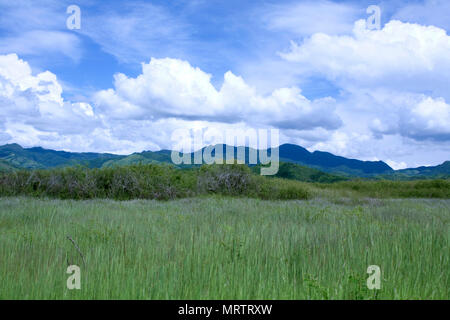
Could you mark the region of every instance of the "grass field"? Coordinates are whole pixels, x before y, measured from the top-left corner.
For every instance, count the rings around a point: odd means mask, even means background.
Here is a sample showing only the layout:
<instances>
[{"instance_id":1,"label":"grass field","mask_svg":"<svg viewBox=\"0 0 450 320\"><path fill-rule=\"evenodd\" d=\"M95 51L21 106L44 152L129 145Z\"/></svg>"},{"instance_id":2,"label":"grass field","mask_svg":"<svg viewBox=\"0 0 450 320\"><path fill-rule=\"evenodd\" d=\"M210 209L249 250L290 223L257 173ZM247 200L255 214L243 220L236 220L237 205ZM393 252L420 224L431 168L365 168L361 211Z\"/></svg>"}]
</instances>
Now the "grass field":
<instances>
[{"instance_id":1,"label":"grass field","mask_svg":"<svg viewBox=\"0 0 450 320\"><path fill-rule=\"evenodd\" d=\"M205 196L167 201L145 200L120 201L104 200L55 200L24 197L0 197L0 299L7 299L449 299L449 240L450 200L440 199L391 199L347 198L340 196L307 200L271 201L238 197ZM81 271L81 290L68 290L66 286L68 264L80 265ZM368 265L378 265L381 269L381 290L368 290L366 284ZM66 238L68 234L74 239L85 258L85 264L72 243Z\"/></svg>"}]
</instances>

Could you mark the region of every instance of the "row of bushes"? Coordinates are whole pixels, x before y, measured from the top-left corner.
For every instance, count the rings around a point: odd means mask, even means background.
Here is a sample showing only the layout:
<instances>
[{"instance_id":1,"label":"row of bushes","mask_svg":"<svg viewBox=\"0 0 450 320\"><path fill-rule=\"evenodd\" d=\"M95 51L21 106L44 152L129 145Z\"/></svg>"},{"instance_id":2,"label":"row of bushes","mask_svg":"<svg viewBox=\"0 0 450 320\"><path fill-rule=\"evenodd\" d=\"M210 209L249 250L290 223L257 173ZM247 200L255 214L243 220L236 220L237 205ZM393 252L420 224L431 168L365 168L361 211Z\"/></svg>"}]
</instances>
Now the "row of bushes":
<instances>
[{"instance_id":1,"label":"row of bushes","mask_svg":"<svg viewBox=\"0 0 450 320\"><path fill-rule=\"evenodd\" d=\"M108 198L120 200L137 199L154 199L165 200L205 194L216 194L255 197L265 199L306 199L309 195L304 186L297 182L278 179L270 179L253 174L246 165L205 165L199 168L181 170L168 165L136 165L121 167L94 169L75 167L47 170L24 170L0 174L0 196L15 196L22 195L68 199Z\"/></svg>"},{"instance_id":2,"label":"row of bushes","mask_svg":"<svg viewBox=\"0 0 450 320\"><path fill-rule=\"evenodd\" d=\"M264 199L306 199L310 198L311 193L321 195L322 191L331 190L349 192L357 196L377 198L450 198L450 180L391 181L387 180L370 181L366 180L355 180L332 183L307 183L273 177L265 177L254 173L245 165L204 165L199 168L181 169L168 165L147 164L111 168L91 169L80 167L75 167L47 170L23 170L0 174L0 196L17 196L21 195L67 199L78 199L107 198L120 200L137 199L153 199L166 200L200 195L213 194L232 196L243 196Z\"/></svg>"}]
</instances>

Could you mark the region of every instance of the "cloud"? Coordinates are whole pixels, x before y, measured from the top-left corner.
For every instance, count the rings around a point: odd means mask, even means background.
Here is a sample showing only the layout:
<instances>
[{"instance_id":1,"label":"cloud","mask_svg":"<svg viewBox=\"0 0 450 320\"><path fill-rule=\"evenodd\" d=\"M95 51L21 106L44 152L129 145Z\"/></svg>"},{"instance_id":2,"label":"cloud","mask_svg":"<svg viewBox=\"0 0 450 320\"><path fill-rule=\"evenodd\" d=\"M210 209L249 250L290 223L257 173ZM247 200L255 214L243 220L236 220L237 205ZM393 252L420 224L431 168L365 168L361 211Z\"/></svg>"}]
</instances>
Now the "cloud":
<instances>
[{"instance_id":1,"label":"cloud","mask_svg":"<svg viewBox=\"0 0 450 320\"><path fill-rule=\"evenodd\" d=\"M336 34L345 34L351 32L353 24L357 17L362 11L348 4L338 3L327 1L305 1L305 2L271 5L266 6L262 15L262 19L266 27L270 30L277 31L288 32L292 35L299 36L311 35L319 32L333 35Z\"/></svg>"},{"instance_id":2,"label":"cloud","mask_svg":"<svg viewBox=\"0 0 450 320\"><path fill-rule=\"evenodd\" d=\"M357 81L359 86L388 85L406 88L417 88L419 84L424 86L425 90L430 89L438 82L449 80L450 62L450 39L445 30L432 26L424 26L396 21L390 21L380 30L370 30L366 29L364 20L360 20L355 23L352 36L332 36L321 33L317 33L306 39L300 45L292 41L291 50L285 53L280 53L281 57L289 61L301 64L304 69L325 75L329 79L348 86L350 82ZM435 80L428 84L431 74Z\"/></svg>"},{"instance_id":3,"label":"cloud","mask_svg":"<svg viewBox=\"0 0 450 320\"><path fill-rule=\"evenodd\" d=\"M298 87L280 88L265 96L260 95L240 77L230 72L225 73L223 83L218 91L211 83L211 76L200 69L192 67L188 62L176 59L152 59L149 63L142 65L142 74L134 78L130 78L123 74L115 74L114 88L98 92L94 98L95 104L100 111L116 119L139 119L154 120L174 117L185 120L195 120L231 123L244 122L254 125L266 125L290 129L304 130L320 127L327 129L336 129L341 125L341 121L334 111L334 100L330 98L319 99L311 101L301 95L301 91Z\"/></svg>"},{"instance_id":4,"label":"cloud","mask_svg":"<svg viewBox=\"0 0 450 320\"><path fill-rule=\"evenodd\" d=\"M0 21L0 30L3 34L0 46L0 54L4 54L15 53L20 55L42 60L46 59L50 59L54 61L58 56L66 57L77 63L81 59L83 52L81 40L76 32L66 30L66 20L68 16L66 12L67 5L60 1L49 0L45 0L38 3L28 2L4 2L0 3L0 10L2 13L2 18Z\"/></svg>"},{"instance_id":5,"label":"cloud","mask_svg":"<svg viewBox=\"0 0 450 320\"><path fill-rule=\"evenodd\" d=\"M407 168L407 164L405 162L401 161L402 162L397 162L389 159L385 161L389 166L395 170L398 170Z\"/></svg>"},{"instance_id":6,"label":"cloud","mask_svg":"<svg viewBox=\"0 0 450 320\"><path fill-rule=\"evenodd\" d=\"M442 98L435 99L422 95L398 95L394 98L388 96L389 101L382 101L386 104L389 103L391 108L373 119L371 126L372 130L376 133L388 134L399 133L403 136L418 140L450 141L450 105Z\"/></svg>"},{"instance_id":7,"label":"cloud","mask_svg":"<svg viewBox=\"0 0 450 320\"><path fill-rule=\"evenodd\" d=\"M410 22L419 23L425 25L433 25L450 31L450 22L449 18L450 12L450 2L446 0L426 0L419 3L411 3L406 5L401 8L394 14L392 18L398 20Z\"/></svg>"},{"instance_id":8,"label":"cloud","mask_svg":"<svg viewBox=\"0 0 450 320\"><path fill-rule=\"evenodd\" d=\"M0 46L0 53L9 53L13 52L21 55L38 56L46 55L48 58L52 56L61 54L77 62L81 59L82 53L81 41L75 34L67 32L38 30L35 30L18 35L4 38Z\"/></svg>"},{"instance_id":9,"label":"cloud","mask_svg":"<svg viewBox=\"0 0 450 320\"><path fill-rule=\"evenodd\" d=\"M179 19L171 14L166 8L148 3L127 2L118 7L107 5L100 6L97 13L83 16L83 25L80 31L83 35L87 36L100 45L103 50L117 58L119 61L127 63L139 63L147 60L152 56L179 56L186 48L190 33L188 24L184 23Z\"/></svg>"},{"instance_id":10,"label":"cloud","mask_svg":"<svg viewBox=\"0 0 450 320\"><path fill-rule=\"evenodd\" d=\"M449 108L450 94L447 87L450 82L450 38L443 29L432 26L425 26L397 21L390 21L380 30L366 30L364 20L359 20L355 24L352 36L332 36L321 33L317 33L306 39L300 44L293 42L290 52L281 53L282 57L307 72L324 76L341 88L342 92L340 104L346 106L338 110L338 114L354 112L347 122L365 122L377 138L384 134L397 134L419 141L425 140L450 141L450 125Z\"/></svg>"},{"instance_id":11,"label":"cloud","mask_svg":"<svg viewBox=\"0 0 450 320\"><path fill-rule=\"evenodd\" d=\"M2 132L4 136L9 135L18 141L29 142L37 142L46 137L61 137L65 135L86 135L93 131L99 124L99 120L94 114L91 106L87 103L72 103L61 98L62 88L54 74L48 71L33 75L28 63L18 58L17 54L0 55L0 96Z\"/></svg>"},{"instance_id":12,"label":"cloud","mask_svg":"<svg viewBox=\"0 0 450 320\"><path fill-rule=\"evenodd\" d=\"M68 15L66 13L66 9L68 1L42 0L38 2L32 1L0 1L0 9L2 13L2 18L0 21L0 29L2 29L19 34L28 31L36 29L47 30L65 28L65 22Z\"/></svg>"}]
</instances>

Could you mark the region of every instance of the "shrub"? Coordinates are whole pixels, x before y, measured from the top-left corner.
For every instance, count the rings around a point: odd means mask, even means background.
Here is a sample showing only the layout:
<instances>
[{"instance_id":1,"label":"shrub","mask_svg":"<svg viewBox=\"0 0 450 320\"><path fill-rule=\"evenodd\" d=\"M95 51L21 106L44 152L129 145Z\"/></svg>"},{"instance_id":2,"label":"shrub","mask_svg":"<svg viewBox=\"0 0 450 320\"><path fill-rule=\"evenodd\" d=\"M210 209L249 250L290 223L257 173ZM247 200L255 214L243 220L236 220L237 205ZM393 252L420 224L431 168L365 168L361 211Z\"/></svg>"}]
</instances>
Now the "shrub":
<instances>
[{"instance_id":1,"label":"shrub","mask_svg":"<svg viewBox=\"0 0 450 320\"><path fill-rule=\"evenodd\" d=\"M198 171L197 190L202 193L218 193L226 195L246 195L250 190L254 188L251 171L246 165L230 164L221 165L215 164L213 165L203 165Z\"/></svg>"},{"instance_id":2,"label":"shrub","mask_svg":"<svg viewBox=\"0 0 450 320\"><path fill-rule=\"evenodd\" d=\"M287 200L293 200L310 199L310 193L306 187L307 186L296 181L292 181L284 179L276 178L267 178L259 176L255 176L255 180L257 180L256 197L269 200L269 199L276 200L274 199Z\"/></svg>"}]
</instances>

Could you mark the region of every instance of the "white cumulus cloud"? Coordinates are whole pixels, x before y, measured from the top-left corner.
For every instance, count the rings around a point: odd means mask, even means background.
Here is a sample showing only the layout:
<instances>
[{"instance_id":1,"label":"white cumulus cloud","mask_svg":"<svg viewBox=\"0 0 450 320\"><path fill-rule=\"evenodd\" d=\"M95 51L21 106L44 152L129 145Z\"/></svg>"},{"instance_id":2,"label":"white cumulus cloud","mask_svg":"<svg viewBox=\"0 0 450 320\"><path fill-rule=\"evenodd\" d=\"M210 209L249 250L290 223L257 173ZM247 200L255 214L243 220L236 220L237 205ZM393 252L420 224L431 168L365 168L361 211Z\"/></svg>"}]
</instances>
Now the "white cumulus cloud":
<instances>
[{"instance_id":1,"label":"white cumulus cloud","mask_svg":"<svg viewBox=\"0 0 450 320\"><path fill-rule=\"evenodd\" d=\"M339 115L354 113L353 119L346 122L347 127L360 126L351 122L364 121L377 137L382 134L396 134L417 140L450 141L450 126L449 109L450 93L447 88L450 81L450 39L445 30L435 27L397 21L390 21L381 30L368 30L363 19L355 22L353 34L339 36L317 33L299 43L292 42L291 51L279 54L285 59L306 72L326 77L341 89L342 97L341 105L346 106L337 111Z\"/></svg>"},{"instance_id":2,"label":"white cumulus cloud","mask_svg":"<svg viewBox=\"0 0 450 320\"><path fill-rule=\"evenodd\" d=\"M2 135L8 135L14 138L16 142L22 142L26 144L39 144L41 140L55 141L55 137L67 135L80 135L90 133L99 123L90 104L86 103L72 103L61 98L62 88L57 79L56 75L48 71L33 75L28 63L18 58L17 54L0 55L0 102L2 131Z\"/></svg>"},{"instance_id":3,"label":"white cumulus cloud","mask_svg":"<svg viewBox=\"0 0 450 320\"><path fill-rule=\"evenodd\" d=\"M260 95L240 77L235 75L230 71L225 74L223 83L219 90L212 85L210 75L182 60L165 58L166 59L153 59L148 63L142 65L142 74L133 79L123 74L115 74L114 89L103 90L97 93L94 100L96 105L100 111L116 119L142 119L151 120L175 117L179 119L211 121L230 123L244 122L255 125L271 125L283 128L302 130L320 127L328 129L336 129L341 125L341 121L334 111L335 101L331 98L324 98L311 101L302 95L300 89L296 87L275 89L270 95Z\"/></svg>"}]
</instances>

